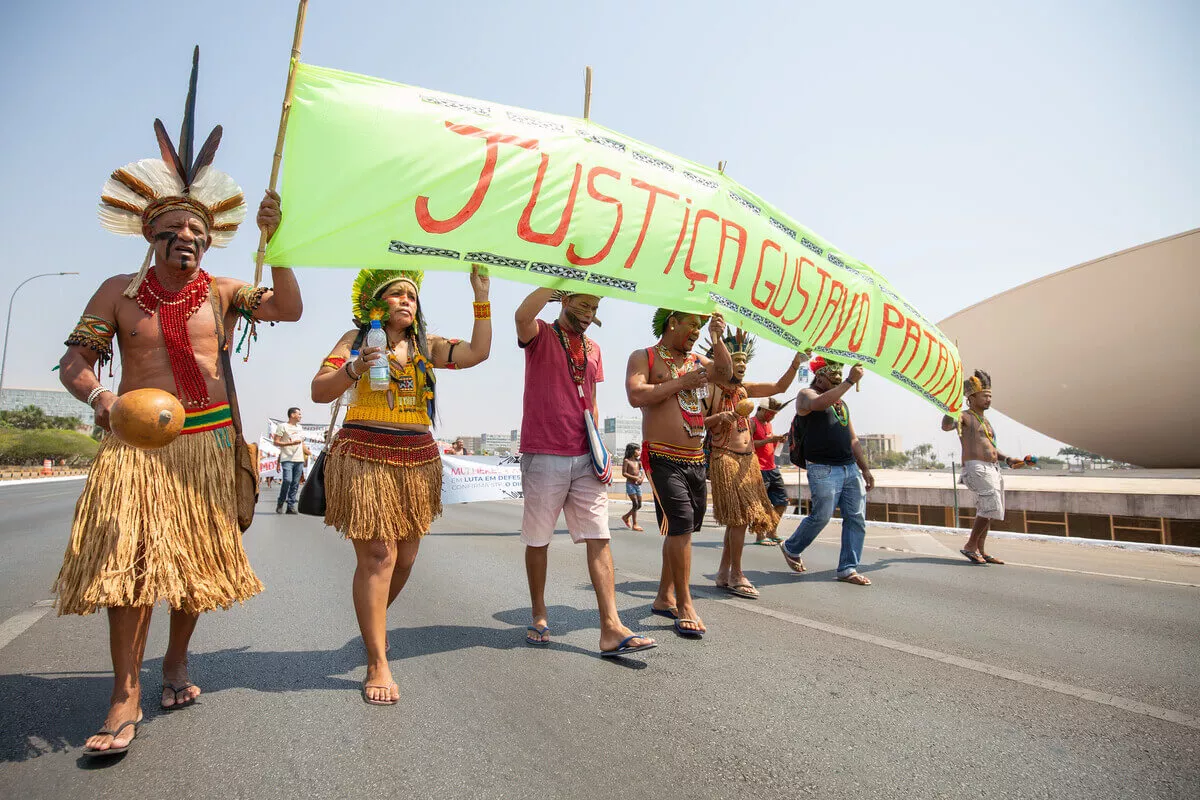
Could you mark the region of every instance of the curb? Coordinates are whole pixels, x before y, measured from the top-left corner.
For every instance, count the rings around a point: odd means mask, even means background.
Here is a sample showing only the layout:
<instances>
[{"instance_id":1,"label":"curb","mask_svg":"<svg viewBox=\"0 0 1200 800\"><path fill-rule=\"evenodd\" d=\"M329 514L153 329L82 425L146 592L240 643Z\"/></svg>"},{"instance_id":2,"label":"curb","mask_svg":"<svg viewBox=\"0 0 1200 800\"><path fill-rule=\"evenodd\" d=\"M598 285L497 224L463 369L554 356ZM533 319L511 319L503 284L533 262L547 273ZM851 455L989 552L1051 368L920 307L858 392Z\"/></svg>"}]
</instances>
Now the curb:
<instances>
[{"instance_id":1,"label":"curb","mask_svg":"<svg viewBox=\"0 0 1200 800\"><path fill-rule=\"evenodd\" d=\"M0 489L10 486L30 485L35 484L55 483L69 481L86 479L89 476L85 475L78 475L55 477L28 478L9 480L0 480Z\"/></svg>"}]
</instances>

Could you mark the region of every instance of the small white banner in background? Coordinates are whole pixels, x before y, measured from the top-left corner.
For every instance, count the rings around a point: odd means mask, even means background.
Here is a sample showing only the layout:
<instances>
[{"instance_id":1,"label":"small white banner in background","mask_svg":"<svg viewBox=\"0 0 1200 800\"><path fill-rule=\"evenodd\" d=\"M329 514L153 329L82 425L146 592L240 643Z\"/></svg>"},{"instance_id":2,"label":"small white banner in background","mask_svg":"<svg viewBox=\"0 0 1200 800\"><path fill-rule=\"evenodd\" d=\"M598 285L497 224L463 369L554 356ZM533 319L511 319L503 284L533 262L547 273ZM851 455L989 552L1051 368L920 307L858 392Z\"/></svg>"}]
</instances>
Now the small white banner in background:
<instances>
[{"instance_id":1,"label":"small white banner in background","mask_svg":"<svg viewBox=\"0 0 1200 800\"><path fill-rule=\"evenodd\" d=\"M466 456L442 455L443 474L442 503L449 504L523 498L519 458L514 456Z\"/></svg>"}]
</instances>

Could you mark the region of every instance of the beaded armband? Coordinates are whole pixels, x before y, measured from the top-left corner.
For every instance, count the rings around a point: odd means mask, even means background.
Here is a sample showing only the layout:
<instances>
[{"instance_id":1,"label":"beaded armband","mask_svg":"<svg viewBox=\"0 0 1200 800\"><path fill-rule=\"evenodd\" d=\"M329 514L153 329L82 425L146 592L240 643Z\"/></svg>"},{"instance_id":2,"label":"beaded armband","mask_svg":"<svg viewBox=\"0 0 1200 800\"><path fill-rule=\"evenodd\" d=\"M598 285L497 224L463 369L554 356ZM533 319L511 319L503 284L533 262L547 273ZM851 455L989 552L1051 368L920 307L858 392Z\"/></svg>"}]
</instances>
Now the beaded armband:
<instances>
[{"instance_id":1,"label":"beaded armband","mask_svg":"<svg viewBox=\"0 0 1200 800\"><path fill-rule=\"evenodd\" d=\"M84 313L64 344L68 346L81 346L92 350L98 354L98 364L103 365L112 360L112 340L115 334L116 330L114 325L101 317Z\"/></svg>"},{"instance_id":2,"label":"beaded armband","mask_svg":"<svg viewBox=\"0 0 1200 800\"><path fill-rule=\"evenodd\" d=\"M485 301L483 302L473 302L474 320L491 320L491 306L490 301Z\"/></svg>"},{"instance_id":3,"label":"beaded armband","mask_svg":"<svg viewBox=\"0 0 1200 800\"><path fill-rule=\"evenodd\" d=\"M237 290L234 296L233 305L238 312L247 319L251 320L260 305L265 294L269 289L265 287L255 287L248 285L244 285Z\"/></svg>"}]
</instances>

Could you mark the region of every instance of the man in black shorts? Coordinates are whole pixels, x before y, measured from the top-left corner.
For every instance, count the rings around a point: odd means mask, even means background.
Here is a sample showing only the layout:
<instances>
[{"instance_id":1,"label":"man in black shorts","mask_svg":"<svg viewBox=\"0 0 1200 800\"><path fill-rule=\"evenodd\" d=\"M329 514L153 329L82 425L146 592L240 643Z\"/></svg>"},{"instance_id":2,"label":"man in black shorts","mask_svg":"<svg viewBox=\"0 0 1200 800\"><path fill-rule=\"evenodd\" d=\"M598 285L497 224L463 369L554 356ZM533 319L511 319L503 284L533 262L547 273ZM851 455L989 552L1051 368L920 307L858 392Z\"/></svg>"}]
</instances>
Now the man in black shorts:
<instances>
[{"instance_id":1,"label":"man in black shorts","mask_svg":"<svg viewBox=\"0 0 1200 800\"><path fill-rule=\"evenodd\" d=\"M709 377L727 382L732 374L730 355L722 339L725 325L720 313L714 314L708 324L711 340L716 343L712 361L691 353L707 318L696 314L659 309L654 316L653 329L659 340L654 347L636 350L628 360L626 387L629 403L643 412L643 433L642 460L654 494L656 514L664 541L662 578L652 612L673 618L675 631L683 637L700 638L706 629L695 610L690 593L691 535L702 527L707 501L706 479L702 446L705 429L701 393L707 390Z\"/></svg>"}]
</instances>

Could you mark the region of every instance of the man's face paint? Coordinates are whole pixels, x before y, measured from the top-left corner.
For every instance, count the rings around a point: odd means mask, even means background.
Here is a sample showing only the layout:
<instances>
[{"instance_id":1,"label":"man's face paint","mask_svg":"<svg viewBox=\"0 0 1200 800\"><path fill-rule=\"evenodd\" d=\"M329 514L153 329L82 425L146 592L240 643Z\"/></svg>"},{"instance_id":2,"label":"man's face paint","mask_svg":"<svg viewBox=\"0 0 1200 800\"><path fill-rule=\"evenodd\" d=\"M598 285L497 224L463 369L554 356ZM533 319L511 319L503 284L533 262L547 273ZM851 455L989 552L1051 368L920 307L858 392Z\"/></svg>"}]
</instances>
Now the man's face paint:
<instances>
[{"instance_id":1,"label":"man's face paint","mask_svg":"<svg viewBox=\"0 0 1200 800\"><path fill-rule=\"evenodd\" d=\"M185 210L174 210L164 214L155 221L153 231L153 239L155 254L159 264L176 268L182 271L188 271L198 267L202 256L210 241L206 226L200 218Z\"/></svg>"},{"instance_id":2,"label":"man's face paint","mask_svg":"<svg viewBox=\"0 0 1200 800\"><path fill-rule=\"evenodd\" d=\"M821 390L822 392L840 384L843 380L841 365L828 365L817 371L814 383L821 382L825 385Z\"/></svg>"},{"instance_id":3,"label":"man's face paint","mask_svg":"<svg viewBox=\"0 0 1200 800\"><path fill-rule=\"evenodd\" d=\"M744 354L736 353L731 356L732 360L732 370L734 382L739 382L743 379L747 369L747 358Z\"/></svg>"},{"instance_id":4,"label":"man's face paint","mask_svg":"<svg viewBox=\"0 0 1200 800\"><path fill-rule=\"evenodd\" d=\"M562 314L567 327L573 332L583 334L592 323L598 310L599 298L591 295L575 295L566 299L563 303Z\"/></svg>"}]
</instances>

